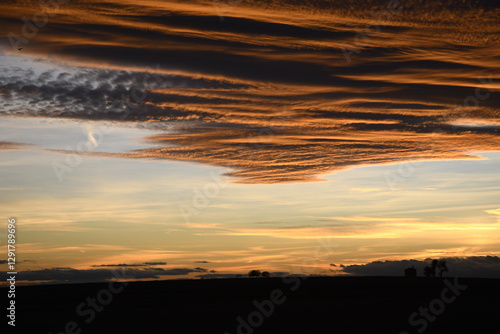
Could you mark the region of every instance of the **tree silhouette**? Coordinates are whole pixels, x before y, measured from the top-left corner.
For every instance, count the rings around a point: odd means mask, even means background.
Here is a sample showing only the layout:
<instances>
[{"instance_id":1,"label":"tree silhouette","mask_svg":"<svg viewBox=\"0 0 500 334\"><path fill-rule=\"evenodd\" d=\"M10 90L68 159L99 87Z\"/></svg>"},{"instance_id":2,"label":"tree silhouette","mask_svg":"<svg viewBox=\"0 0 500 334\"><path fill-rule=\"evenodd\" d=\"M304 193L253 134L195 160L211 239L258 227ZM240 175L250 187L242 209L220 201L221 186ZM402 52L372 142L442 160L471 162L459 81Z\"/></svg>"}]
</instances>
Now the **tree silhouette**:
<instances>
[{"instance_id":1,"label":"tree silhouette","mask_svg":"<svg viewBox=\"0 0 500 334\"><path fill-rule=\"evenodd\" d=\"M438 264L438 269L440 270L439 274L441 278L444 272L448 272L448 269L447 265L446 260L442 259L443 260L440 260Z\"/></svg>"},{"instance_id":2,"label":"tree silhouette","mask_svg":"<svg viewBox=\"0 0 500 334\"><path fill-rule=\"evenodd\" d=\"M441 260L433 259L430 266L426 266L424 269L424 275L427 277L435 277L436 275L436 271L439 270L439 276L442 277L443 273L449 271L448 269L446 260L442 259Z\"/></svg>"},{"instance_id":3,"label":"tree silhouette","mask_svg":"<svg viewBox=\"0 0 500 334\"><path fill-rule=\"evenodd\" d=\"M258 270L251 270L248 275L250 277L257 277L261 276L261 272Z\"/></svg>"},{"instance_id":4,"label":"tree silhouette","mask_svg":"<svg viewBox=\"0 0 500 334\"><path fill-rule=\"evenodd\" d=\"M264 277L270 277L270 273L267 271L265 271L261 273L261 276Z\"/></svg>"}]
</instances>

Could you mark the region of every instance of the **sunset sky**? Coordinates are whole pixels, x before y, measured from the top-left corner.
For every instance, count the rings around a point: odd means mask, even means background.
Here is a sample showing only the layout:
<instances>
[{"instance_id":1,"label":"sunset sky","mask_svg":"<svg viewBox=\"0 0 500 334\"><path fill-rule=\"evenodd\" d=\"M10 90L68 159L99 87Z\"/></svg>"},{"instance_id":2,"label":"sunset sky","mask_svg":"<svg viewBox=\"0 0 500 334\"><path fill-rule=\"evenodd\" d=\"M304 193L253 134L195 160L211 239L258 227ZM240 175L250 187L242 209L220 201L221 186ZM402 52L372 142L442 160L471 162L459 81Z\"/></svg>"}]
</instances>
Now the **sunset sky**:
<instances>
[{"instance_id":1,"label":"sunset sky","mask_svg":"<svg viewBox=\"0 0 500 334\"><path fill-rule=\"evenodd\" d=\"M3 1L0 5L0 161L1 247L6 248L8 217L17 219L17 256L19 279L32 282L87 281L113 278L110 269L125 269L132 279L224 277L257 269L280 273L335 275L366 274L358 269L375 261L390 261L404 268L405 260L450 257L487 276L500 276L500 89L500 6L494 1L388 1L317 0L298 3L290 0L76 1L51 0L45 8L38 1Z\"/></svg>"}]
</instances>

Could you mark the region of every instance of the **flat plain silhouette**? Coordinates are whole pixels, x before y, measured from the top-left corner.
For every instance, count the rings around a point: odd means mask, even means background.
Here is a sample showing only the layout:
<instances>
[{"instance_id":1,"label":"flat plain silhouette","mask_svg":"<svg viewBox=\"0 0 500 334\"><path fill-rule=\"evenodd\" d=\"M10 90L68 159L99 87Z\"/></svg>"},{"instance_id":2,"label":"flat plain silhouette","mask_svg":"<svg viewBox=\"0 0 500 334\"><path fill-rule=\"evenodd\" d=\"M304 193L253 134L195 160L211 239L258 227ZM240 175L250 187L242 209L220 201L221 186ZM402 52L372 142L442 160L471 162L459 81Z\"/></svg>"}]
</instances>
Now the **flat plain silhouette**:
<instances>
[{"instance_id":1,"label":"flat plain silhouette","mask_svg":"<svg viewBox=\"0 0 500 334\"><path fill-rule=\"evenodd\" d=\"M417 333L416 328L409 323L409 317L421 307L429 307L430 303L440 298L447 279L453 285L453 279L417 277L410 280L402 277L312 277L306 278L292 277L186 280L143 282L131 282L88 323L76 311L77 306L107 287L108 283L26 286L20 287L16 302L19 316L16 330L25 333L61 333L68 322L75 321L84 334L135 333L238 333L239 320L248 323L249 319L259 325L246 330L240 326L240 333L252 334L311 333L328 332L335 333ZM459 278L457 282L468 286L451 304L446 304L446 308L425 330L426 334L462 333L466 334L499 333L498 304L500 297L500 281L496 279ZM283 303L270 306L269 301L273 292L280 291ZM7 293L4 287L0 293ZM262 312L257 305L262 305Z\"/></svg>"}]
</instances>

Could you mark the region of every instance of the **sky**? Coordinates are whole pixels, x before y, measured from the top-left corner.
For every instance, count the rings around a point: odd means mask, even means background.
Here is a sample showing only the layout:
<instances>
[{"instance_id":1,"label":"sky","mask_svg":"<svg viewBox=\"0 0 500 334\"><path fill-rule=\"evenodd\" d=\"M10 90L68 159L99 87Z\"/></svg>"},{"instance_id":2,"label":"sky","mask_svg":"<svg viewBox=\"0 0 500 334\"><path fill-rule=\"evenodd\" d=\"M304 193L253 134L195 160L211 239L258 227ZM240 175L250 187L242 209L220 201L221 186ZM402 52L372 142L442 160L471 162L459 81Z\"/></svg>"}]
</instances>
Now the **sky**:
<instances>
[{"instance_id":1,"label":"sky","mask_svg":"<svg viewBox=\"0 0 500 334\"><path fill-rule=\"evenodd\" d=\"M230 277L258 269L276 274L345 275L401 275L410 264L422 269L432 258L449 258L450 275L500 277L500 93L500 8L493 0L454 1L360 1L256 1L234 0L200 1L57 1L40 2L28 0L0 3L0 159L0 198L2 218L0 266L6 265L7 219L17 219L17 268L22 282L34 283L99 281L116 278L116 270L123 270L131 280Z\"/></svg>"}]
</instances>

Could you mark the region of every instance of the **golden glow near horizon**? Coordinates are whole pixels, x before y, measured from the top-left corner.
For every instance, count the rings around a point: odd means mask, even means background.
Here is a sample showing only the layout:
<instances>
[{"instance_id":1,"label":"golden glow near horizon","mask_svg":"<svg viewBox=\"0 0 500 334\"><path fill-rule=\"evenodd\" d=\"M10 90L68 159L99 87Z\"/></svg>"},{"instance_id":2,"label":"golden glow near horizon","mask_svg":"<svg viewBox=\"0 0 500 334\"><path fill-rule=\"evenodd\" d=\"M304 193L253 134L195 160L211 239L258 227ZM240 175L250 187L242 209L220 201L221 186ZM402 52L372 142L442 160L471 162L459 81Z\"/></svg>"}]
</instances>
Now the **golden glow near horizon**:
<instances>
[{"instance_id":1,"label":"golden glow near horizon","mask_svg":"<svg viewBox=\"0 0 500 334\"><path fill-rule=\"evenodd\" d=\"M18 221L20 269L40 270L53 267L96 270L134 264L139 279L196 277L206 274L243 274L252 269L298 273L302 267L315 274L345 274L329 264L365 264L373 261L499 255L500 128L499 111L500 68L499 9L494 6L447 5L417 2L389 10L386 3L367 5L345 0L326 6L322 1L296 5L284 0L228 2L196 1L91 1L66 3L45 10L34 2L1 3L2 30L8 33L0 46L0 168L3 177L0 186L4 219L15 217ZM20 18L42 13L48 20L28 26ZM316 249L327 242L329 251L318 257Z\"/></svg>"}]
</instances>

